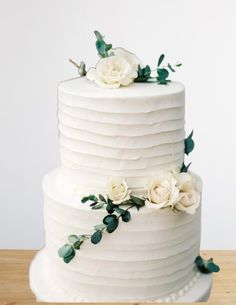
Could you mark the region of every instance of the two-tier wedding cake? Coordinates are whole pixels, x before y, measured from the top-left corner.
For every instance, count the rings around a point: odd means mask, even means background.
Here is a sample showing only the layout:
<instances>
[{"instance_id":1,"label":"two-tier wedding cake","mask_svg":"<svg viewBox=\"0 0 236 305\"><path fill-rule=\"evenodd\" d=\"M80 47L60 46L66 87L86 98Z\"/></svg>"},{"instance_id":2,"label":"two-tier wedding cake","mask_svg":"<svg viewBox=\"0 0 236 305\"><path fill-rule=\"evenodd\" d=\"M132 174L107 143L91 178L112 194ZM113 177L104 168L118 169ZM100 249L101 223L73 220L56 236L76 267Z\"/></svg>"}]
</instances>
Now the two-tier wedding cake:
<instances>
[{"instance_id":1,"label":"two-tier wedding cake","mask_svg":"<svg viewBox=\"0 0 236 305\"><path fill-rule=\"evenodd\" d=\"M211 260L204 260L199 256L201 223L201 179L190 170L186 162L187 155L194 149L193 132L185 138L184 121L185 100L183 83L169 81L169 73L174 72L181 64L163 66L164 55L160 55L155 72L148 65L144 66L135 55L121 48L113 48L111 44L107 44L101 34L95 30L97 51L101 57L95 68L87 69L83 62L78 65L72 61L77 67L81 77L62 82L58 85L58 108L61 166L44 177L43 186L45 197L44 215L45 221L46 247L38 253L30 267L30 285L39 300L72 302L85 301L157 301L161 302L182 301L190 302L208 300L211 284L211 273L220 270Z\"/></svg>"}]
</instances>

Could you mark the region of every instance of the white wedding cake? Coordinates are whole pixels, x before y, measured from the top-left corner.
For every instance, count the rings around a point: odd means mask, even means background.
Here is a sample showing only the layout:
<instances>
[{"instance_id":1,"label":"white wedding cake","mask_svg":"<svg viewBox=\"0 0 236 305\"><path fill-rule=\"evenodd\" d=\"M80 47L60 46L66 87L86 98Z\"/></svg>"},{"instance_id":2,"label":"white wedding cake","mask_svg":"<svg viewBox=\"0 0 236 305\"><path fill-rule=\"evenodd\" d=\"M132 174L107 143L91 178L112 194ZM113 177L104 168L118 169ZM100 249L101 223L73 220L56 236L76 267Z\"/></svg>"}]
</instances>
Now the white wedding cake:
<instances>
[{"instance_id":1,"label":"white wedding cake","mask_svg":"<svg viewBox=\"0 0 236 305\"><path fill-rule=\"evenodd\" d=\"M46 242L45 248L38 253L30 268L30 284L38 299L44 301L62 301L66 302L93 301L101 302L144 301L168 302L173 301L202 301L208 298L211 285L211 272L218 271L216 265L211 261L205 261L199 255L201 223L201 182L199 177L189 170L183 158L193 150L192 132L186 139L184 127L184 113L185 101L183 84L176 82L170 82L160 66L164 56L160 57L157 71L156 83L152 83L154 78L147 67L143 67L135 55L120 48L114 49L106 43L100 34L96 32L98 51L102 58L97 65L86 72L84 62L77 66L82 77L61 82L58 87L58 110L60 142L61 166L45 176L43 183L45 198L44 214ZM98 42L105 47L106 57L101 47Z\"/></svg>"}]
</instances>

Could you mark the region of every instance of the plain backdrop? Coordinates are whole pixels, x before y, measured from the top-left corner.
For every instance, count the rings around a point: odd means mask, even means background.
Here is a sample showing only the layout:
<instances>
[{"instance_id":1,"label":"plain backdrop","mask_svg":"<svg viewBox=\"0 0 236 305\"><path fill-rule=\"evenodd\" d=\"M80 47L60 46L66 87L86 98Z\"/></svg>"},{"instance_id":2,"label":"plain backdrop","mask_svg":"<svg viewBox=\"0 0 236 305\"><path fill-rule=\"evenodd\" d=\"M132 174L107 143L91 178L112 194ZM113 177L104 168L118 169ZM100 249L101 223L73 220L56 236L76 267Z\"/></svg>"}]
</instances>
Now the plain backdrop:
<instances>
[{"instance_id":1,"label":"plain backdrop","mask_svg":"<svg viewBox=\"0 0 236 305\"><path fill-rule=\"evenodd\" d=\"M155 66L160 53L165 53L171 63L180 60L184 64L172 78L186 84L186 133L193 129L196 148L189 158L192 162L191 168L202 177L204 184L202 218L202 249L236 249L236 163L235 159L236 93L236 0L181 0L171 1L147 0L143 1L133 0L14 0L0 0L0 232L0 248L38 248L44 245L43 218L43 194L41 188L42 176L59 164L57 120L57 83L62 80L77 76L77 70L68 62L69 56L79 62L82 58L89 66L93 66L97 60L93 30L97 29L106 35L107 41L134 52L145 62Z\"/></svg>"}]
</instances>

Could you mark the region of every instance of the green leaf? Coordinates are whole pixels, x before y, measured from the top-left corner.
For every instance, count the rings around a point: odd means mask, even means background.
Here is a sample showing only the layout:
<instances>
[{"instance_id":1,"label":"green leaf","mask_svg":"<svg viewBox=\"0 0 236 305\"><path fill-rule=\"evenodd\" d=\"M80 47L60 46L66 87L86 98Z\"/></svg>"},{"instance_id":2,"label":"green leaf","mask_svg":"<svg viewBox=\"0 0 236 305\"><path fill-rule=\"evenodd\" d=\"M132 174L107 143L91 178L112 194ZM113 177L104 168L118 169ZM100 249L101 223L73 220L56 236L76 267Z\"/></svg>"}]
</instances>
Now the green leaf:
<instances>
[{"instance_id":1,"label":"green leaf","mask_svg":"<svg viewBox=\"0 0 236 305\"><path fill-rule=\"evenodd\" d=\"M112 221L114 221L112 220L118 217L115 215L107 215L103 218L103 222L106 226L107 225Z\"/></svg>"},{"instance_id":2,"label":"green leaf","mask_svg":"<svg viewBox=\"0 0 236 305\"><path fill-rule=\"evenodd\" d=\"M138 65L138 75L136 79L135 78L135 82L146 82L150 77L151 73L151 69L149 65L147 65L143 68L142 69L140 65Z\"/></svg>"},{"instance_id":3,"label":"green leaf","mask_svg":"<svg viewBox=\"0 0 236 305\"><path fill-rule=\"evenodd\" d=\"M108 50L112 49L112 44L106 44L106 51L110 51Z\"/></svg>"},{"instance_id":4,"label":"green leaf","mask_svg":"<svg viewBox=\"0 0 236 305\"><path fill-rule=\"evenodd\" d=\"M141 207L145 205L145 200L142 198L140 198L132 195L130 196L133 203L137 206Z\"/></svg>"},{"instance_id":5,"label":"green leaf","mask_svg":"<svg viewBox=\"0 0 236 305\"><path fill-rule=\"evenodd\" d=\"M219 272L220 271L220 267L214 263L212 258L211 258L208 260L203 259L201 256L197 256L195 260L195 263L197 267L200 272L208 274L209 273L215 272Z\"/></svg>"},{"instance_id":6,"label":"green leaf","mask_svg":"<svg viewBox=\"0 0 236 305\"><path fill-rule=\"evenodd\" d=\"M125 211L124 215L123 213L121 217L122 219L122 221L127 222L129 222L131 218L131 215L129 211Z\"/></svg>"},{"instance_id":7,"label":"green leaf","mask_svg":"<svg viewBox=\"0 0 236 305\"><path fill-rule=\"evenodd\" d=\"M117 217L116 219L112 220L107 226L107 232L110 233L114 232L117 228L119 224L119 221Z\"/></svg>"},{"instance_id":8,"label":"green leaf","mask_svg":"<svg viewBox=\"0 0 236 305\"><path fill-rule=\"evenodd\" d=\"M82 203L85 203L90 200L91 201L98 202L98 198L94 195L91 194L91 195L83 197L81 200Z\"/></svg>"},{"instance_id":9,"label":"green leaf","mask_svg":"<svg viewBox=\"0 0 236 305\"><path fill-rule=\"evenodd\" d=\"M165 56L164 54L161 54L158 60L157 68L158 67L159 67L163 61Z\"/></svg>"},{"instance_id":10,"label":"green leaf","mask_svg":"<svg viewBox=\"0 0 236 305\"><path fill-rule=\"evenodd\" d=\"M114 209L117 213L121 215L125 213L127 211L119 207L115 207Z\"/></svg>"},{"instance_id":11,"label":"green leaf","mask_svg":"<svg viewBox=\"0 0 236 305\"><path fill-rule=\"evenodd\" d=\"M105 42L102 40L97 40L96 43L96 47L98 52L101 57L107 57L108 55L107 56L106 46Z\"/></svg>"},{"instance_id":12,"label":"green leaf","mask_svg":"<svg viewBox=\"0 0 236 305\"><path fill-rule=\"evenodd\" d=\"M68 263L73 259L75 255L75 250L70 256L64 257L63 256L63 261L66 263Z\"/></svg>"},{"instance_id":13,"label":"green leaf","mask_svg":"<svg viewBox=\"0 0 236 305\"><path fill-rule=\"evenodd\" d=\"M98 41L99 40L103 40L103 37L99 31L95 30L94 33Z\"/></svg>"},{"instance_id":14,"label":"green leaf","mask_svg":"<svg viewBox=\"0 0 236 305\"><path fill-rule=\"evenodd\" d=\"M74 249L79 250L81 245L82 245L83 241L81 240L77 240L73 245Z\"/></svg>"},{"instance_id":15,"label":"green leaf","mask_svg":"<svg viewBox=\"0 0 236 305\"><path fill-rule=\"evenodd\" d=\"M78 70L78 72L81 77L86 75L86 66L84 62L82 61L81 60Z\"/></svg>"},{"instance_id":16,"label":"green leaf","mask_svg":"<svg viewBox=\"0 0 236 305\"><path fill-rule=\"evenodd\" d=\"M69 244L65 244L65 245L61 247L58 251L59 256L63 258L68 257L74 252L74 248Z\"/></svg>"},{"instance_id":17,"label":"green leaf","mask_svg":"<svg viewBox=\"0 0 236 305\"><path fill-rule=\"evenodd\" d=\"M105 203L107 202L105 198L102 194L100 194L98 195L100 200Z\"/></svg>"},{"instance_id":18,"label":"green leaf","mask_svg":"<svg viewBox=\"0 0 236 305\"><path fill-rule=\"evenodd\" d=\"M79 240L79 237L76 235L69 235L68 237L68 241L72 244L73 244Z\"/></svg>"},{"instance_id":19,"label":"green leaf","mask_svg":"<svg viewBox=\"0 0 236 305\"><path fill-rule=\"evenodd\" d=\"M104 202L100 202L98 203L91 208L93 209L99 209L103 207L105 203Z\"/></svg>"},{"instance_id":20,"label":"green leaf","mask_svg":"<svg viewBox=\"0 0 236 305\"><path fill-rule=\"evenodd\" d=\"M180 171L181 172L187 173L189 168L191 164L191 161L187 166L183 163L181 168Z\"/></svg>"},{"instance_id":21,"label":"green leaf","mask_svg":"<svg viewBox=\"0 0 236 305\"><path fill-rule=\"evenodd\" d=\"M96 244L100 242L102 238L102 233L99 229L98 231L95 231L92 236L91 238L91 242L94 244Z\"/></svg>"},{"instance_id":22,"label":"green leaf","mask_svg":"<svg viewBox=\"0 0 236 305\"><path fill-rule=\"evenodd\" d=\"M103 219L103 223L107 225L107 229L106 229L108 233L111 233L116 230L117 226L118 228L119 222L118 217L115 215L108 215Z\"/></svg>"},{"instance_id":23,"label":"green leaf","mask_svg":"<svg viewBox=\"0 0 236 305\"><path fill-rule=\"evenodd\" d=\"M185 154L189 155L189 153L191 153L193 151L195 144L192 138L193 134L193 131L192 131L189 136L185 139Z\"/></svg>"},{"instance_id":24,"label":"green leaf","mask_svg":"<svg viewBox=\"0 0 236 305\"><path fill-rule=\"evenodd\" d=\"M178 63L174 66L179 67L183 66L182 65L182 63Z\"/></svg>"},{"instance_id":25,"label":"green leaf","mask_svg":"<svg viewBox=\"0 0 236 305\"><path fill-rule=\"evenodd\" d=\"M164 68L160 69L157 69L157 72L160 83L162 81L166 81L167 77L168 79L169 74L168 70Z\"/></svg>"},{"instance_id":26,"label":"green leaf","mask_svg":"<svg viewBox=\"0 0 236 305\"><path fill-rule=\"evenodd\" d=\"M170 71L175 72L175 71L169 62L168 65L167 65L170 70Z\"/></svg>"},{"instance_id":27,"label":"green leaf","mask_svg":"<svg viewBox=\"0 0 236 305\"><path fill-rule=\"evenodd\" d=\"M102 223L103 224L95 225L94 228L96 231L101 231L106 228L106 225Z\"/></svg>"},{"instance_id":28,"label":"green leaf","mask_svg":"<svg viewBox=\"0 0 236 305\"><path fill-rule=\"evenodd\" d=\"M109 202L106 207L107 212L110 214L112 214L114 211L115 205Z\"/></svg>"}]
</instances>

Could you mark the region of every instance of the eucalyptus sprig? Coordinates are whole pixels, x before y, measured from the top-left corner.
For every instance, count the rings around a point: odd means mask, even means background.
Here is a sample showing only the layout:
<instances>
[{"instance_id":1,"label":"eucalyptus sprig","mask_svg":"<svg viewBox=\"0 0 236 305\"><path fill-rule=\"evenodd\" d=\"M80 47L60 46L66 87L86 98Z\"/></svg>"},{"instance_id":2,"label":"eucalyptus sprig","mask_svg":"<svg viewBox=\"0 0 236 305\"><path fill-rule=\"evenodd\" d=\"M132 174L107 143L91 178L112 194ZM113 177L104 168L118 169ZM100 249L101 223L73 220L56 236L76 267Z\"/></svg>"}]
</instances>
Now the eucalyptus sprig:
<instances>
[{"instance_id":1,"label":"eucalyptus sprig","mask_svg":"<svg viewBox=\"0 0 236 305\"><path fill-rule=\"evenodd\" d=\"M113 202L108 196L104 196L101 194L97 195L90 194L90 195L83 197L80 202L85 203L90 201L90 207L93 209L100 209L106 205L106 210L108 214L104 217L102 223L94 226L94 232L91 234L84 234L78 236L74 234L68 236L69 243L62 246L58 251L59 256L62 258L65 263L69 263L75 256L76 252L86 240L90 240L92 244L97 245L102 239L104 232L112 233L118 228L120 219L125 223L131 221L131 214L129 210L135 206L138 210L145 205L145 198L141 198L136 196L130 195L129 199L123 202L118 205Z\"/></svg>"},{"instance_id":2,"label":"eucalyptus sprig","mask_svg":"<svg viewBox=\"0 0 236 305\"><path fill-rule=\"evenodd\" d=\"M81 60L80 64L78 64L74 61L75 60L69 59L69 63L70 61L78 70L78 72L81 77L85 76L87 72L86 71L86 66L84 62L82 61Z\"/></svg>"},{"instance_id":3,"label":"eucalyptus sprig","mask_svg":"<svg viewBox=\"0 0 236 305\"><path fill-rule=\"evenodd\" d=\"M170 72L175 72L177 67L180 67L182 64L178 62L174 65L169 63L165 66L161 66L162 63L166 55L162 54L161 54L158 60L156 69L152 70L151 69L149 65L146 65L143 69L139 64L138 69L138 75L136 79L135 78L135 82L156 82L160 84L166 85L167 84L172 80L168 79ZM156 75L151 77L152 71L156 71Z\"/></svg>"},{"instance_id":4,"label":"eucalyptus sprig","mask_svg":"<svg viewBox=\"0 0 236 305\"><path fill-rule=\"evenodd\" d=\"M97 50L100 57L105 58L103 57L107 57L109 56L108 53L109 50L112 49L112 44L108 44L104 41L104 37L99 31L95 30L94 33L96 37L96 40L95 45Z\"/></svg>"},{"instance_id":5,"label":"eucalyptus sprig","mask_svg":"<svg viewBox=\"0 0 236 305\"><path fill-rule=\"evenodd\" d=\"M208 273L218 272L220 271L220 267L216 264L213 262L213 258L211 258L208 260L203 259L201 256L197 256L195 260L195 263L198 269L201 273L210 274Z\"/></svg>"},{"instance_id":6,"label":"eucalyptus sprig","mask_svg":"<svg viewBox=\"0 0 236 305\"><path fill-rule=\"evenodd\" d=\"M187 155L189 155L193 150L195 146L195 144L192 138L193 136L193 129L192 131L186 139L185 138L184 145L184 153ZM191 164L191 162L187 165L183 162L181 167L180 172L184 172L184 173L188 172L188 170Z\"/></svg>"}]
</instances>

